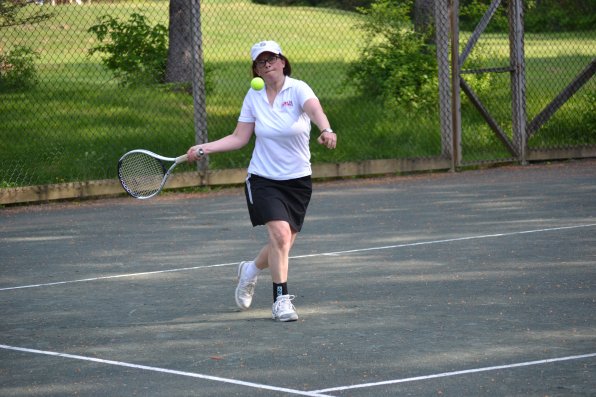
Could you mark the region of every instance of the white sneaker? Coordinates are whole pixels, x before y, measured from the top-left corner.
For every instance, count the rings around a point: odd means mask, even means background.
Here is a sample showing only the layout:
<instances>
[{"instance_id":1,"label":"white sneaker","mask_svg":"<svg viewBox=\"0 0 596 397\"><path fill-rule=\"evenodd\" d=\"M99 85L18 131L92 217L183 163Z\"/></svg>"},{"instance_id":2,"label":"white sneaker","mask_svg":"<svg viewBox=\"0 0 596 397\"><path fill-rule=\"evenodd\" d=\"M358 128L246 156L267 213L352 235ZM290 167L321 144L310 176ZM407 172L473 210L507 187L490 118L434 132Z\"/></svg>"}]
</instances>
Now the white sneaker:
<instances>
[{"instance_id":1,"label":"white sneaker","mask_svg":"<svg viewBox=\"0 0 596 397\"><path fill-rule=\"evenodd\" d=\"M238 307L244 310L248 309L251 305L254 292L257 281L257 278L249 279L247 280L243 278L243 273L245 269L251 262L249 261L244 261L239 264L238 269L238 284L235 291L235 297L236 303Z\"/></svg>"},{"instance_id":2,"label":"white sneaker","mask_svg":"<svg viewBox=\"0 0 596 397\"><path fill-rule=\"evenodd\" d=\"M275 302L272 307L272 319L276 321L286 322L290 321L294 321L298 320L298 315L295 308L291 302L295 297L294 295L282 295L277 297Z\"/></svg>"}]
</instances>

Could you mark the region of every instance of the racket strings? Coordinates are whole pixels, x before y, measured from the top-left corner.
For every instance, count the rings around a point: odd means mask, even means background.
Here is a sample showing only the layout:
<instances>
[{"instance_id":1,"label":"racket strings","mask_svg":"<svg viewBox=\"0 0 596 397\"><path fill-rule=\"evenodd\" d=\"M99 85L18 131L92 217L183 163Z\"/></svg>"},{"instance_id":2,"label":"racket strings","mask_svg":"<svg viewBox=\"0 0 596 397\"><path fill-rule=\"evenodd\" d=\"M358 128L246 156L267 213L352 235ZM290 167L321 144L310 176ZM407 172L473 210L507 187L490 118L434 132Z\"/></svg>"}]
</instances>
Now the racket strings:
<instances>
[{"instance_id":1,"label":"racket strings","mask_svg":"<svg viewBox=\"0 0 596 397\"><path fill-rule=\"evenodd\" d=\"M139 198L152 196L160 190L166 170L163 164L160 160L145 153L130 153L121 160L119 166L119 176L124 188L133 196Z\"/></svg>"}]
</instances>

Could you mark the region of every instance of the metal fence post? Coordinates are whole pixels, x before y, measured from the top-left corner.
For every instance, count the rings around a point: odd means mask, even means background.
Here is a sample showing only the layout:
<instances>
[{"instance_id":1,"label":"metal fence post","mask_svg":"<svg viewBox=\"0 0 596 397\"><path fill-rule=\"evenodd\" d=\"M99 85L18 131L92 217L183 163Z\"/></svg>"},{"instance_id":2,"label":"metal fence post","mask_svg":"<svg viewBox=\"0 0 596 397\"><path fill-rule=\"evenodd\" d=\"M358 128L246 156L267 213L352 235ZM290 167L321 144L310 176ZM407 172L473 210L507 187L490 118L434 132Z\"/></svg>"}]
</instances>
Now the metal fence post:
<instances>
[{"instance_id":1,"label":"metal fence post","mask_svg":"<svg viewBox=\"0 0 596 397\"><path fill-rule=\"evenodd\" d=\"M439 111L441 135L441 156L450 159L452 158L453 123L452 118L451 89L449 54L449 0L435 0L436 49L438 73Z\"/></svg>"},{"instance_id":2,"label":"metal fence post","mask_svg":"<svg viewBox=\"0 0 596 397\"><path fill-rule=\"evenodd\" d=\"M509 26L511 81L512 105L512 131L514 143L517 147L518 160L525 165L527 161L526 151L527 147L526 121L525 68L524 39L523 12L522 0L513 0L508 2Z\"/></svg>"},{"instance_id":3,"label":"metal fence post","mask_svg":"<svg viewBox=\"0 0 596 397\"><path fill-rule=\"evenodd\" d=\"M206 101L205 72L204 68L203 47L201 23L201 12L200 10L201 4L200 0L191 0L191 10L190 14L191 18L190 25L191 23L192 71L192 88L194 116L195 143L200 144L208 141ZM202 176L201 184L204 184L204 179L209 167L209 162L208 157L205 157L197 163L198 170Z\"/></svg>"},{"instance_id":4,"label":"metal fence post","mask_svg":"<svg viewBox=\"0 0 596 397\"><path fill-rule=\"evenodd\" d=\"M459 0L451 0L450 5L451 39L451 81L452 97L451 101L452 111L452 121L453 125L452 130L452 170L455 170L461 163L461 109L460 86L459 42Z\"/></svg>"}]
</instances>

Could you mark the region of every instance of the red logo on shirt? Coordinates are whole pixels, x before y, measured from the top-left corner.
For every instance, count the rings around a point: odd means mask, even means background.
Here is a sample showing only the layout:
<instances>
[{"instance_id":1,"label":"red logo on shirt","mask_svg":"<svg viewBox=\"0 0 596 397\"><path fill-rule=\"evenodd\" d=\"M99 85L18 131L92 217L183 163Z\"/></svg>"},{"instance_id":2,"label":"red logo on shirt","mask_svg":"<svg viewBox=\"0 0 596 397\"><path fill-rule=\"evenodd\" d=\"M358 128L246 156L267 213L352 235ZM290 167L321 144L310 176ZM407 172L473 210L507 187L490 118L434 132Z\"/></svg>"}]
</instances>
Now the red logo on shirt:
<instances>
[{"instance_id":1,"label":"red logo on shirt","mask_svg":"<svg viewBox=\"0 0 596 397\"><path fill-rule=\"evenodd\" d=\"M290 99L289 101L286 101L282 102L281 106L282 108L287 106L288 107L293 107L293 103Z\"/></svg>"}]
</instances>

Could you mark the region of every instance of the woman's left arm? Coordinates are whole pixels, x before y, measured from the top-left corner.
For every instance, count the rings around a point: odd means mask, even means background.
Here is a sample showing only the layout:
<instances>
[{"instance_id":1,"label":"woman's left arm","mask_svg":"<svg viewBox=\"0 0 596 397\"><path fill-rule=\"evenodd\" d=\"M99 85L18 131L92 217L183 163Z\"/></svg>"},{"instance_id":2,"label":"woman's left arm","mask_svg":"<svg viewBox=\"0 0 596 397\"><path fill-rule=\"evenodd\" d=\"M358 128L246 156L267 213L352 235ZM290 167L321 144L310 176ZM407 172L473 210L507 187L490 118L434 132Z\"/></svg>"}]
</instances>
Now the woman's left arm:
<instances>
[{"instance_id":1,"label":"woman's left arm","mask_svg":"<svg viewBox=\"0 0 596 397\"><path fill-rule=\"evenodd\" d=\"M331 129L328 119L318 99L316 98L311 98L306 101L303 107L304 111L315 125L320 129L321 133L317 140L321 144L330 149L335 149L337 142L337 136Z\"/></svg>"}]
</instances>

